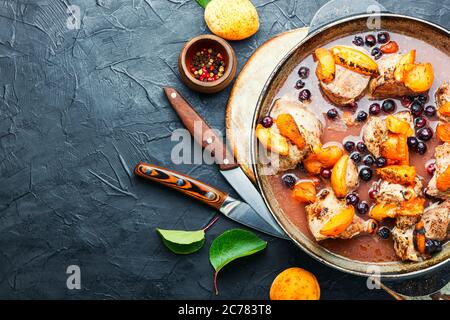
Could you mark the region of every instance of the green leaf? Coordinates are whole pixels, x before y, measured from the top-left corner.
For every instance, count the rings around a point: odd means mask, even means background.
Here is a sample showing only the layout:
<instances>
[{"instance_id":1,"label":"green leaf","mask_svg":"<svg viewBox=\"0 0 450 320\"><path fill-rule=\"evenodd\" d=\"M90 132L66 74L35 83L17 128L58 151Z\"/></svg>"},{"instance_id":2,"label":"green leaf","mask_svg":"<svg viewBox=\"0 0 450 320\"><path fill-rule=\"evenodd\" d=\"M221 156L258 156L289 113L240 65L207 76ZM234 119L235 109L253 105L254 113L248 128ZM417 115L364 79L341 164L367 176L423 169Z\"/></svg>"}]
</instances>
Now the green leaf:
<instances>
[{"instance_id":1,"label":"green leaf","mask_svg":"<svg viewBox=\"0 0 450 320\"><path fill-rule=\"evenodd\" d=\"M205 240L205 234L204 230L193 231L173 230L166 230L157 228L156 230L160 235L164 244L173 252L177 254L188 254L193 253L197 251L203 247Z\"/></svg>"},{"instance_id":2,"label":"green leaf","mask_svg":"<svg viewBox=\"0 0 450 320\"><path fill-rule=\"evenodd\" d=\"M211 0L196 0L199 5L204 8L206 8L206 7Z\"/></svg>"},{"instance_id":3,"label":"green leaf","mask_svg":"<svg viewBox=\"0 0 450 320\"><path fill-rule=\"evenodd\" d=\"M209 253L210 261L215 270L214 283L216 294L218 294L217 285L217 273L225 266L236 259L254 254L266 248L267 242L260 239L254 233L240 229L233 229L223 233L215 239L211 245Z\"/></svg>"}]
</instances>

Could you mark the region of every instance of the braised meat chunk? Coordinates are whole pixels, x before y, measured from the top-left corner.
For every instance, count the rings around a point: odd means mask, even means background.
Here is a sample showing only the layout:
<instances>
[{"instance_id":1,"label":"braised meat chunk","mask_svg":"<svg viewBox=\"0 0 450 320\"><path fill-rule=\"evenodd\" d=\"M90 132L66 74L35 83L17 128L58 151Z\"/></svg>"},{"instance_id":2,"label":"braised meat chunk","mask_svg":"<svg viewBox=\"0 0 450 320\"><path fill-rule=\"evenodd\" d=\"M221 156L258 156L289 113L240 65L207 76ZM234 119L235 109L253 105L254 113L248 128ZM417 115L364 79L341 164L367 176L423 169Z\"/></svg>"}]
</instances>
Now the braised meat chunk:
<instances>
[{"instance_id":1,"label":"braised meat chunk","mask_svg":"<svg viewBox=\"0 0 450 320\"><path fill-rule=\"evenodd\" d=\"M444 200L450 198L450 143L445 143L436 147L434 156L436 161L435 166L436 169L434 174L428 185L426 192L429 196L444 199Z\"/></svg>"},{"instance_id":2,"label":"braised meat chunk","mask_svg":"<svg viewBox=\"0 0 450 320\"><path fill-rule=\"evenodd\" d=\"M434 205L428 208L424 213L422 217L422 221L424 222L425 236L428 239L443 241L447 239L450 219L450 200L446 200L446 201L440 204Z\"/></svg>"},{"instance_id":3,"label":"braised meat chunk","mask_svg":"<svg viewBox=\"0 0 450 320\"><path fill-rule=\"evenodd\" d=\"M436 103L438 108L437 113L440 119L447 122L450 122L450 86L448 82L444 82L438 89L435 94Z\"/></svg>"},{"instance_id":4,"label":"braised meat chunk","mask_svg":"<svg viewBox=\"0 0 450 320\"><path fill-rule=\"evenodd\" d=\"M357 100L364 95L366 89L369 83L370 77L350 70L336 64L336 71L334 81L327 83L321 81L320 86L323 92L330 101L336 105L341 106L347 105Z\"/></svg>"},{"instance_id":5,"label":"braised meat chunk","mask_svg":"<svg viewBox=\"0 0 450 320\"><path fill-rule=\"evenodd\" d=\"M320 144L320 140L323 130L322 124L315 114L307 108L307 106L299 102L283 99L279 99L275 104L271 113L271 117L275 120L273 124L270 128L257 127L257 136L259 140L265 148L272 151L268 156L274 174L278 172L293 169L311 152L313 146ZM286 147L279 148L284 143ZM272 138L265 137L272 135Z\"/></svg>"}]
</instances>

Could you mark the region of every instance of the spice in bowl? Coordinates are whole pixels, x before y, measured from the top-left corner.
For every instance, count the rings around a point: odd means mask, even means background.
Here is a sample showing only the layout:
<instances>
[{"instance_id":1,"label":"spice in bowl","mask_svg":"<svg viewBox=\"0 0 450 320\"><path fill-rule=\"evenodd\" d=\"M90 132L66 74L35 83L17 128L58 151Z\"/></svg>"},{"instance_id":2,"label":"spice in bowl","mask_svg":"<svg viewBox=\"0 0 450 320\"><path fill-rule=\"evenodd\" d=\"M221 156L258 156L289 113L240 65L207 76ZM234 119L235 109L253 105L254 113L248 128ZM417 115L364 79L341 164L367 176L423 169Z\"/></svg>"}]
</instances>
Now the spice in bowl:
<instances>
[{"instance_id":1,"label":"spice in bowl","mask_svg":"<svg viewBox=\"0 0 450 320\"><path fill-rule=\"evenodd\" d=\"M200 81L209 82L215 81L223 76L226 66L223 55L221 53L214 50L210 48L203 48L202 50L198 51L193 55L190 69L194 77Z\"/></svg>"}]
</instances>

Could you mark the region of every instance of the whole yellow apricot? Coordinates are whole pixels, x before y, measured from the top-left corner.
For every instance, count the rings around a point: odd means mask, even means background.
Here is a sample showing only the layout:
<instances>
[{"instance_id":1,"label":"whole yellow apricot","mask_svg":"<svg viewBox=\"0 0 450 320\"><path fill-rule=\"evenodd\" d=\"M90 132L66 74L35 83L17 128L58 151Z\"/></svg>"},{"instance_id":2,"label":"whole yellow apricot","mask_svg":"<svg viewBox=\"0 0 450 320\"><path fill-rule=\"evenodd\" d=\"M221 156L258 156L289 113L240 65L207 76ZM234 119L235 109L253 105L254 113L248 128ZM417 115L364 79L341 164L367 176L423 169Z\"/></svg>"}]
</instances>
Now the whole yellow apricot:
<instances>
[{"instance_id":1,"label":"whole yellow apricot","mask_svg":"<svg viewBox=\"0 0 450 320\"><path fill-rule=\"evenodd\" d=\"M241 40L249 37L256 33L259 28L259 18L256 9L249 0L213 0L207 4L204 14L205 21L210 30L216 35L228 40Z\"/></svg>"},{"instance_id":2,"label":"whole yellow apricot","mask_svg":"<svg viewBox=\"0 0 450 320\"><path fill-rule=\"evenodd\" d=\"M297 267L292 268L289 268L280 273L274 280L270 289L270 300L320 300L320 286L315 276L308 271Z\"/></svg>"}]
</instances>

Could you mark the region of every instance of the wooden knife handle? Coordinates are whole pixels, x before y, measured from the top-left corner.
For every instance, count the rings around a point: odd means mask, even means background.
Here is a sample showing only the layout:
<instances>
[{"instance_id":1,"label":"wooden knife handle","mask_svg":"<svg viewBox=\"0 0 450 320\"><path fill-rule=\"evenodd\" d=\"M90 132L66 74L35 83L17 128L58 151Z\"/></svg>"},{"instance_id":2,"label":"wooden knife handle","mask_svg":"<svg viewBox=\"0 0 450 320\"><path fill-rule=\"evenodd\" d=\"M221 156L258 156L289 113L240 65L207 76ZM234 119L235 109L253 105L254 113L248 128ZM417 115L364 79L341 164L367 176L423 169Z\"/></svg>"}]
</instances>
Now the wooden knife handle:
<instances>
[{"instance_id":1,"label":"wooden knife handle","mask_svg":"<svg viewBox=\"0 0 450 320\"><path fill-rule=\"evenodd\" d=\"M159 183L198 200L218 210L222 205L228 195L228 194L221 191L211 186L186 175L161 167L143 162L141 162L136 165L134 172L137 176Z\"/></svg>"},{"instance_id":2,"label":"wooden knife handle","mask_svg":"<svg viewBox=\"0 0 450 320\"><path fill-rule=\"evenodd\" d=\"M193 108L174 88L169 87L165 87L164 91L170 103L187 129L198 143L202 145L203 148L209 150L214 157L221 170L229 170L238 167L233 155L229 149L225 145L220 137L210 128L206 122Z\"/></svg>"}]
</instances>

